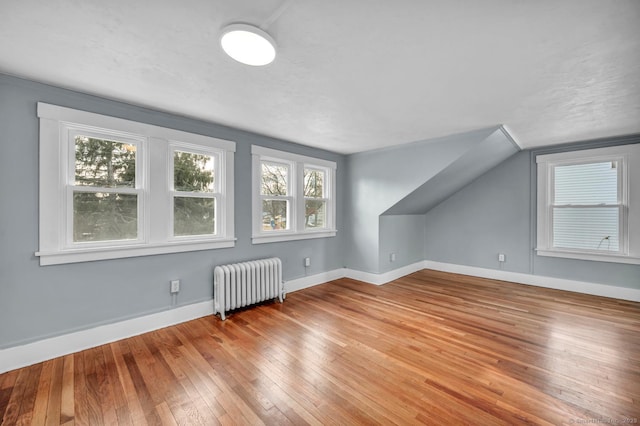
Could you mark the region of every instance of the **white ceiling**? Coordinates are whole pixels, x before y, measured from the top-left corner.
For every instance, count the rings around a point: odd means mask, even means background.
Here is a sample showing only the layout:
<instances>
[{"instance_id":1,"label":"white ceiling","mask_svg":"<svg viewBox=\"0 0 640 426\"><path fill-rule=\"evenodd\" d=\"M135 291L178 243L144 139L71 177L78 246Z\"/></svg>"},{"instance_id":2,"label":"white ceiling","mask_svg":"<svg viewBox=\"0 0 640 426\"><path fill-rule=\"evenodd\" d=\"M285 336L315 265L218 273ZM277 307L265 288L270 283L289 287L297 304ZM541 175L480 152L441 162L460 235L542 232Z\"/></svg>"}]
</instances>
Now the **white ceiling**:
<instances>
[{"instance_id":1,"label":"white ceiling","mask_svg":"<svg viewBox=\"0 0 640 426\"><path fill-rule=\"evenodd\" d=\"M108 0L1 0L0 5L0 72L6 73L151 108L223 124L342 153L351 153L504 124L523 149L592 138L640 132L640 1L636 0L412 0ZM279 44L279 55L274 63L264 68L246 67L223 55L219 45L219 29L234 21L263 25Z\"/></svg>"}]
</instances>

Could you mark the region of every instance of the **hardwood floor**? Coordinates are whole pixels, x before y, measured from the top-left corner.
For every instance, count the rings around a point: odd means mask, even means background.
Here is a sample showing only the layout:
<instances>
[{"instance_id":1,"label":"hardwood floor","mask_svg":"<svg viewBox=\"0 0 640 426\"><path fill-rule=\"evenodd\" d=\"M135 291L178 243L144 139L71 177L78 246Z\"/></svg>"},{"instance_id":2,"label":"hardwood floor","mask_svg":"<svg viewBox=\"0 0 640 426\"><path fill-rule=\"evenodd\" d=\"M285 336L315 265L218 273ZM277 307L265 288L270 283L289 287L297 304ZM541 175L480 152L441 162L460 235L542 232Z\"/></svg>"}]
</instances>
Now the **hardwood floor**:
<instances>
[{"instance_id":1,"label":"hardwood floor","mask_svg":"<svg viewBox=\"0 0 640 426\"><path fill-rule=\"evenodd\" d=\"M508 424L636 424L640 418L640 304L426 270L379 287L345 279L289 294L284 304L272 303L232 313L225 322L210 316L0 375L0 416L3 424L277 424Z\"/></svg>"}]
</instances>

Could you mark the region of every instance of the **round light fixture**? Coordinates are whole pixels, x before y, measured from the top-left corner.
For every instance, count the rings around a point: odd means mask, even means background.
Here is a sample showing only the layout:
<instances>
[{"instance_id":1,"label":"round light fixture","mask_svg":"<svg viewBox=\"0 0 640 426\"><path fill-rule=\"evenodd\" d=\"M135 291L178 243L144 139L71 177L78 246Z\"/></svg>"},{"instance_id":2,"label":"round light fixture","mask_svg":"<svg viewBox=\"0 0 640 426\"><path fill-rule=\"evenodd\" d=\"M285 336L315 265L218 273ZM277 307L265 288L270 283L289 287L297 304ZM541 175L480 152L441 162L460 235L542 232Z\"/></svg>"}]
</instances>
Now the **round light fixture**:
<instances>
[{"instance_id":1,"label":"round light fixture","mask_svg":"<svg viewBox=\"0 0 640 426\"><path fill-rule=\"evenodd\" d=\"M256 66L264 66L274 61L276 54L276 48L275 41L264 31L254 26L246 24L232 24L223 29L220 41L223 49L230 57L237 61L247 65Z\"/></svg>"}]
</instances>

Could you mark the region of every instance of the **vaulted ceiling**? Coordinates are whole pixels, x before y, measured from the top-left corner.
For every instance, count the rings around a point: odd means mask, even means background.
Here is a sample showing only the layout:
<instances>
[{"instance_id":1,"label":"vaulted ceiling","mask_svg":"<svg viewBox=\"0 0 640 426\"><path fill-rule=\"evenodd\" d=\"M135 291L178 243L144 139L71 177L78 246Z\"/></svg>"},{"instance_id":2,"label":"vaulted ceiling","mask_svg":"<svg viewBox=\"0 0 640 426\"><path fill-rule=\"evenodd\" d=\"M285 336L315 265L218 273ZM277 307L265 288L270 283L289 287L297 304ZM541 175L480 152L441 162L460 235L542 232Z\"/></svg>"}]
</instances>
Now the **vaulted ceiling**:
<instances>
[{"instance_id":1,"label":"vaulted ceiling","mask_svg":"<svg viewBox=\"0 0 640 426\"><path fill-rule=\"evenodd\" d=\"M640 0L484 0L396 0L181 0L132 1L128 0L4 0L0 2L0 72L5 73L155 109L227 125L342 153L352 153L503 124L522 148L640 132ZM220 49L220 29L236 21L262 26L275 38L280 51L274 63L262 68L244 66L227 57Z\"/></svg>"}]
</instances>

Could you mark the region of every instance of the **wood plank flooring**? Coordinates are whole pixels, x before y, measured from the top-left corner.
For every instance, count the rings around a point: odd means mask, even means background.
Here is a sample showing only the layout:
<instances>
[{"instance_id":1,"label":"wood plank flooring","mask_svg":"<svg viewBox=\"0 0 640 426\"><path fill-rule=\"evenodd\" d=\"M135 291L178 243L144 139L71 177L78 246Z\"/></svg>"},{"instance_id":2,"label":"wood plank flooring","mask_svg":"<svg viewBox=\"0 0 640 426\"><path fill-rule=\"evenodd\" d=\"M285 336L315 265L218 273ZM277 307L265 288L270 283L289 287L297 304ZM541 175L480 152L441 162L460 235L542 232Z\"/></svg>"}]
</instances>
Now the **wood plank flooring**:
<instances>
[{"instance_id":1,"label":"wood plank flooring","mask_svg":"<svg viewBox=\"0 0 640 426\"><path fill-rule=\"evenodd\" d=\"M487 425L634 424L640 420L640 304L433 271L424 270L380 287L344 279L289 294L284 304L271 303L232 313L225 322L210 316L10 372L0 375L0 418L3 424L127 425L186 424L311 425L328 424L462 424Z\"/></svg>"}]
</instances>

